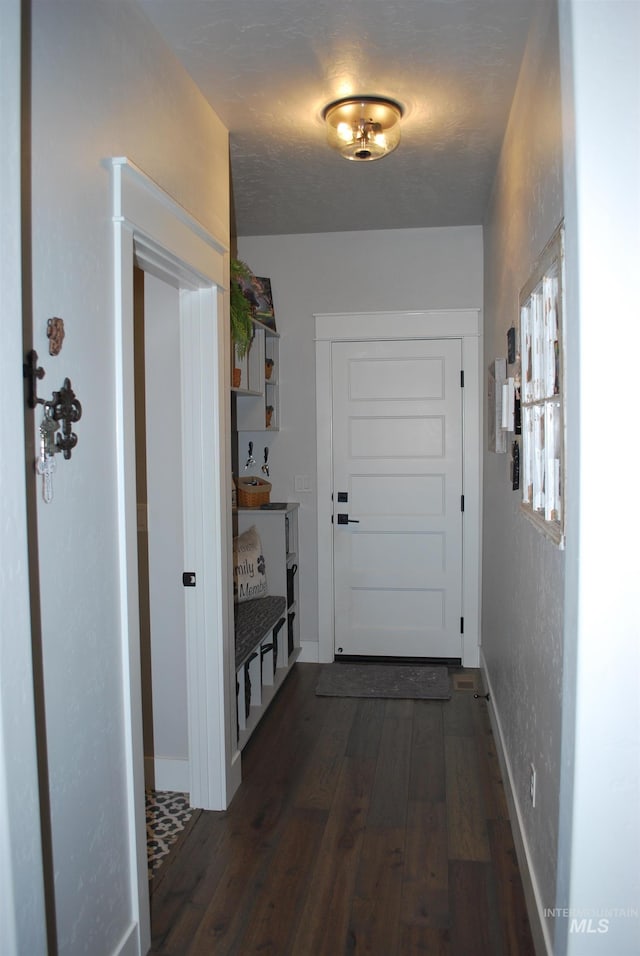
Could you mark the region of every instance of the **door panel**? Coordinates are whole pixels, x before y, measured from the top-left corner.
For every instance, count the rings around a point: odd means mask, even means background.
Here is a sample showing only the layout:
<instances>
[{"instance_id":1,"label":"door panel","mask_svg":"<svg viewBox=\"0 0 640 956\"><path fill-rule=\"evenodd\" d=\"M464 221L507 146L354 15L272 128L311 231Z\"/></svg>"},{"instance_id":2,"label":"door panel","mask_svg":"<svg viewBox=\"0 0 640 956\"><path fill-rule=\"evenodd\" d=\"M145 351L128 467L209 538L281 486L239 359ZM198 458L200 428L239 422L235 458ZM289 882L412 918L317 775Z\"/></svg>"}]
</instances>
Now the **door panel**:
<instances>
[{"instance_id":1,"label":"door panel","mask_svg":"<svg viewBox=\"0 0 640 956\"><path fill-rule=\"evenodd\" d=\"M381 520L395 516L411 515L420 525L422 516L443 515L445 507L445 483L441 475L422 475L382 475L352 476L350 502L357 501L360 513L376 516Z\"/></svg>"},{"instance_id":2,"label":"door panel","mask_svg":"<svg viewBox=\"0 0 640 956\"><path fill-rule=\"evenodd\" d=\"M461 658L460 619L461 615L462 521L460 498L462 491L462 409L460 384L461 350L460 340L336 343L332 347L335 644L336 654L356 655ZM347 514L354 523L338 524L338 513ZM338 491L347 494L347 501L338 502Z\"/></svg>"},{"instance_id":3,"label":"door panel","mask_svg":"<svg viewBox=\"0 0 640 956\"><path fill-rule=\"evenodd\" d=\"M369 359L363 358L351 364L349 387L350 398L355 401L371 399L375 401L386 400L413 400L442 398L444 391L444 367L441 357L417 359L412 357L396 358L373 357Z\"/></svg>"},{"instance_id":4,"label":"door panel","mask_svg":"<svg viewBox=\"0 0 640 956\"><path fill-rule=\"evenodd\" d=\"M350 422L349 450L352 459L376 457L404 458L413 460L421 458L442 457L444 448L444 419L440 416L417 418L405 416L388 417L352 418Z\"/></svg>"}]
</instances>

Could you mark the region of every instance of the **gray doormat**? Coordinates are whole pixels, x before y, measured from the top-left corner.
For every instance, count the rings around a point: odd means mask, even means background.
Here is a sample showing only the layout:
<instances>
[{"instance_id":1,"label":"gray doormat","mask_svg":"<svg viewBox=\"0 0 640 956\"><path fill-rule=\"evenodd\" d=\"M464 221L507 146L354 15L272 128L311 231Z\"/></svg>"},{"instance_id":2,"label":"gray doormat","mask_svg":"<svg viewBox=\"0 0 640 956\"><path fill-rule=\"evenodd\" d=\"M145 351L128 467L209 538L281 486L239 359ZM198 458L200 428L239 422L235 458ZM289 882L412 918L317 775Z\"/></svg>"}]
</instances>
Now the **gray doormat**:
<instances>
[{"instance_id":1,"label":"gray doormat","mask_svg":"<svg viewBox=\"0 0 640 956\"><path fill-rule=\"evenodd\" d=\"M324 666L316 688L316 696L389 698L410 699L450 699L451 695L448 671L446 666L418 666L389 664L338 662Z\"/></svg>"}]
</instances>

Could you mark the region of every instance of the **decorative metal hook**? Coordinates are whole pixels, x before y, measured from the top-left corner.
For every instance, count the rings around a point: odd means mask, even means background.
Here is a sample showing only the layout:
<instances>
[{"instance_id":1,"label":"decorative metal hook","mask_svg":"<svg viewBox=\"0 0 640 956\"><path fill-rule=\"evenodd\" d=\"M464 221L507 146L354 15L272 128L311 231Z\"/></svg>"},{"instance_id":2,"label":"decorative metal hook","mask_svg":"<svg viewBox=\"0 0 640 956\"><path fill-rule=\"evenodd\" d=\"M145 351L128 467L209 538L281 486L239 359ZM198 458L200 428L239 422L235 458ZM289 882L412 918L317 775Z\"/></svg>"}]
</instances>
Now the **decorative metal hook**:
<instances>
[{"instance_id":1,"label":"decorative metal hook","mask_svg":"<svg viewBox=\"0 0 640 956\"><path fill-rule=\"evenodd\" d=\"M71 458L72 449L76 446L78 439L71 426L81 418L82 412L81 403L77 399L71 385L69 378L65 378L63 386L59 391L53 393L52 400L46 404L51 408L52 418L62 424L62 434L56 435L56 449L63 452L63 457L67 460Z\"/></svg>"},{"instance_id":2,"label":"decorative metal hook","mask_svg":"<svg viewBox=\"0 0 640 956\"><path fill-rule=\"evenodd\" d=\"M73 390L69 378L65 378L61 389L52 393L52 397L49 401L39 397L37 393L37 380L45 377L45 370L38 366L38 356L36 350L32 350L26 355L26 360L23 364L23 377L28 381L28 390L27 401L29 408L34 409L40 404L45 406L46 412L52 419L60 423L62 427L62 434L56 435L55 452L62 452L65 459L70 459L72 451L78 441L77 436L72 430L72 425L80 419L82 414L82 407Z\"/></svg>"}]
</instances>

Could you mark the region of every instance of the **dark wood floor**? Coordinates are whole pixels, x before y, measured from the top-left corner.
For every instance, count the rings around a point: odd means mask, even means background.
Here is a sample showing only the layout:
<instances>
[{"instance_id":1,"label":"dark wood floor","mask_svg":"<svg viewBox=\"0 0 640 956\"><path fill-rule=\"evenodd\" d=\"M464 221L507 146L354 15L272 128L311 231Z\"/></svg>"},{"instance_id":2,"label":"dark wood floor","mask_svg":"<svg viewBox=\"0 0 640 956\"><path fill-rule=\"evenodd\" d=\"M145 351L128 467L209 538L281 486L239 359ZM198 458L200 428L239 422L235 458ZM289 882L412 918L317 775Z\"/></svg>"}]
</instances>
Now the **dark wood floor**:
<instances>
[{"instance_id":1,"label":"dark wood floor","mask_svg":"<svg viewBox=\"0 0 640 956\"><path fill-rule=\"evenodd\" d=\"M533 948L486 702L473 698L474 671L454 675L451 701L394 701L321 698L314 695L319 666L297 664L243 753L243 782L228 811L199 813L152 883L152 954L177 956L270 954L276 956L340 956L344 954L463 956L533 956Z\"/></svg>"}]
</instances>

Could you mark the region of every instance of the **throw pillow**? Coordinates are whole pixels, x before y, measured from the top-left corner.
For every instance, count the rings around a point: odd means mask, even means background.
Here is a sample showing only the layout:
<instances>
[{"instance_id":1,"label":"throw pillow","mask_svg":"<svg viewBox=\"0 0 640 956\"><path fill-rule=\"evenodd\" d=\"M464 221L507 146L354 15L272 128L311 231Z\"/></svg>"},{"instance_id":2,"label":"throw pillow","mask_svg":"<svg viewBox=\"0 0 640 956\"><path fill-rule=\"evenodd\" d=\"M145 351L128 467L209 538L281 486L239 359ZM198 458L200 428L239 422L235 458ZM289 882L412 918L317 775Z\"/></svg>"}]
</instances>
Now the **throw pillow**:
<instances>
[{"instance_id":1,"label":"throw pillow","mask_svg":"<svg viewBox=\"0 0 640 956\"><path fill-rule=\"evenodd\" d=\"M239 603L249 600L266 596L268 593L266 573L266 566L260 537L255 526L251 526L249 529L234 539L233 557L234 579L234 600Z\"/></svg>"}]
</instances>

